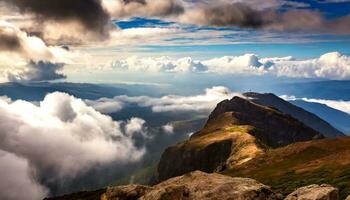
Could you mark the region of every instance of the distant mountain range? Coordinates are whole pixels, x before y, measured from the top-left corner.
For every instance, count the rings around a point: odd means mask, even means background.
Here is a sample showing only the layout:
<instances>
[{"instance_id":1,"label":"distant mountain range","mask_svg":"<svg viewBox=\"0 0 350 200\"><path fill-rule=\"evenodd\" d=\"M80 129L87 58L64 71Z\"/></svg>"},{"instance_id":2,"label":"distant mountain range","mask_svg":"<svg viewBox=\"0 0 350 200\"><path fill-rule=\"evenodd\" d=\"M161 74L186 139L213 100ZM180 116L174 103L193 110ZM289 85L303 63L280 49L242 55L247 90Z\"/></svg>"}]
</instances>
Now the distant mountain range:
<instances>
[{"instance_id":1,"label":"distant mountain range","mask_svg":"<svg viewBox=\"0 0 350 200\"><path fill-rule=\"evenodd\" d=\"M128 94L127 90L115 87L104 85L91 84L79 83L57 82L58 83L50 82L40 82L22 83L18 83L12 82L10 83L4 83L0 84L0 96L7 96L14 100L21 99L29 101L38 101L43 99L48 93L57 92L64 92L79 98L86 99L97 99L105 97L111 98L118 95Z\"/></svg>"},{"instance_id":2,"label":"distant mountain range","mask_svg":"<svg viewBox=\"0 0 350 200\"><path fill-rule=\"evenodd\" d=\"M336 128L344 133L348 135L350 135L350 114L341 111L336 109L331 108L324 104L308 102L300 100L296 100L294 101L288 101L291 103L310 112L315 114L331 124Z\"/></svg>"},{"instance_id":3,"label":"distant mountain range","mask_svg":"<svg viewBox=\"0 0 350 200\"><path fill-rule=\"evenodd\" d=\"M286 101L271 93L267 94L253 93L245 93L244 95L254 102L258 104L270 107L276 108L282 112L290 115L324 135L325 136L331 138L342 136L345 135L340 131L335 128L330 124L322 119L318 116L304 109ZM299 104L303 104L300 101ZM319 111L316 112L319 113Z\"/></svg>"}]
</instances>

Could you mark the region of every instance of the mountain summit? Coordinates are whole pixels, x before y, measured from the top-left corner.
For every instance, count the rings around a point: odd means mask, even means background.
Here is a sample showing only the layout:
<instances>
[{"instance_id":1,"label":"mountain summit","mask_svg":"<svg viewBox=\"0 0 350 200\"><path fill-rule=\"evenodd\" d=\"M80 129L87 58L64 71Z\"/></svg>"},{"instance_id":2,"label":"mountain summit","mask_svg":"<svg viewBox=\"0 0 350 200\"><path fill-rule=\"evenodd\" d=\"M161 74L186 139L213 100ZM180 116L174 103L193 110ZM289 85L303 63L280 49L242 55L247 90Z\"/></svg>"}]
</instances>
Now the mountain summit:
<instances>
[{"instance_id":1,"label":"mountain summit","mask_svg":"<svg viewBox=\"0 0 350 200\"><path fill-rule=\"evenodd\" d=\"M255 103L247 98L234 97L230 100L225 100L219 103L210 115L206 124L203 129L193 135L189 140L168 148L162 155L158 168L158 177L160 181L192 171L199 170L206 172L221 171L244 163L267 151L268 149L282 147L297 142L324 138L323 135L289 115L283 113L276 109Z\"/></svg>"}]
</instances>

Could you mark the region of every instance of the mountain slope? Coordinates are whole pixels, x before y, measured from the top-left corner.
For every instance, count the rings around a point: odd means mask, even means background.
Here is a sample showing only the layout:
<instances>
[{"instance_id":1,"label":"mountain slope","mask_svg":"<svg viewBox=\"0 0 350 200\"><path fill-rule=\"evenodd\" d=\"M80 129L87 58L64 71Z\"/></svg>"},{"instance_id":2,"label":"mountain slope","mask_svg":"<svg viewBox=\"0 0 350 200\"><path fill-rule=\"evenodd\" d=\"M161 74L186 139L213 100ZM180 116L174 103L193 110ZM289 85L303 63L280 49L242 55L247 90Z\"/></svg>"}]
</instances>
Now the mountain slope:
<instances>
[{"instance_id":1,"label":"mountain slope","mask_svg":"<svg viewBox=\"0 0 350 200\"><path fill-rule=\"evenodd\" d=\"M246 162L265 152L267 149L280 147L300 141L304 141L323 138L322 134L308 127L292 117L272 108L259 105L248 100L239 97L235 97L230 100L220 102L211 114L204 128L200 131L196 133L188 140L184 142L168 148L163 154L158 166L158 179L160 181L192 171L199 170L206 172L220 171Z\"/></svg>"},{"instance_id":2,"label":"mountain slope","mask_svg":"<svg viewBox=\"0 0 350 200\"><path fill-rule=\"evenodd\" d=\"M318 131L327 137L332 138L343 136L346 136L342 132L338 130L328 123L316 115L303 109L292 104L284 100L273 94L262 94L249 92L244 94L245 96L250 98L250 100L258 104L262 105L276 108L281 111L292 116L305 124Z\"/></svg>"},{"instance_id":3,"label":"mountain slope","mask_svg":"<svg viewBox=\"0 0 350 200\"><path fill-rule=\"evenodd\" d=\"M263 183L271 186L275 190L287 194L293 191L295 188L311 184L330 184L339 188L341 197L343 200L350 192L350 137L341 137L343 138L317 140L297 143L289 145L285 147L274 149L269 151L264 154L259 155L255 158L243 164L223 172L224 174L232 176L248 177L253 178Z\"/></svg>"},{"instance_id":4,"label":"mountain slope","mask_svg":"<svg viewBox=\"0 0 350 200\"><path fill-rule=\"evenodd\" d=\"M350 114L341 111L327 106L327 105L322 104L318 103L308 102L301 100L294 100L296 101L291 101L289 102L293 104L310 112L315 114L325 120L331 124L336 128L346 134L350 134Z\"/></svg>"}]
</instances>

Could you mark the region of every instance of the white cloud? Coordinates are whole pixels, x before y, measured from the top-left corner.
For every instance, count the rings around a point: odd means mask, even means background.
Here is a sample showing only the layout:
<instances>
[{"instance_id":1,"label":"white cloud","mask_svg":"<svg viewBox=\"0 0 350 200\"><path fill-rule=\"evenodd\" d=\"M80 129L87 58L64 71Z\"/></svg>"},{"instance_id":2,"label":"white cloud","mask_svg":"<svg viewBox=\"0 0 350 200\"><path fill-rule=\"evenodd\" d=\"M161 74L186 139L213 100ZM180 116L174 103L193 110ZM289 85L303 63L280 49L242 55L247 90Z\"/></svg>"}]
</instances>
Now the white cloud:
<instances>
[{"instance_id":1,"label":"white cloud","mask_svg":"<svg viewBox=\"0 0 350 200\"><path fill-rule=\"evenodd\" d=\"M30 36L12 24L5 21L0 21L0 39L4 41L4 43L0 45L0 81L33 81L48 80L64 78L61 72L64 64L69 64L73 63L72 59L77 55L63 48L55 46L48 46L39 38L35 36Z\"/></svg>"},{"instance_id":2,"label":"white cloud","mask_svg":"<svg viewBox=\"0 0 350 200\"><path fill-rule=\"evenodd\" d=\"M169 57L147 58L130 57L123 60L118 60L112 63L111 67L114 69L135 71L154 72L202 72L207 70L205 66L201 62L193 60L193 59L188 57L177 59L172 59Z\"/></svg>"},{"instance_id":3,"label":"white cloud","mask_svg":"<svg viewBox=\"0 0 350 200\"><path fill-rule=\"evenodd\" d=\"M37 105L22 100L11 102L7 99L0 99L0 145L0 149L27 160L31 169L31 173L36 175L46 182L56 183L65 180L78 176L99 165L107 165L113 162L117 162L122 163L135 161L141 158L145 152L145 148L139 148L135 147L134 142L129 133L131 129L122 127L134 127L134 120L126 123L113 121L111 117L101 114L91 107L87 106L83 101L63 93L56 92L47 95L44 100ZM5 179L6 174L2 174L0 182ZM21 192L17 187L12 189ZM128 129L128 134L123 130ZM13 176L14 179L19 177Z\"/></svg>"},{"instance_id":4,"label":"white cloud","mask_svg":"<svg viewBox=\"0 0 350 200\"><path fill-rule=\"evenodd\" d=\"M321 78L337 80L341 80L350 79L350 57L342 54L338 52L330 52L332 53L327 53L315 59L303 60L295 60L287 61L283 60L275 63L268 69L269 72L278 76L294 77L311 78Z\"/></svg>"},{"instance_id":5,"label":"white cloud","mask_svg":"<svg viewBox=\"0 0 350 200\"><path fill-rule=\"evenodd\" d=\"M337 80L343 80L350 79L350 56L344 55L338 52L331 52L320 56L320 58L300 60L295 59L291 56L283 57L261 58L254 54L245 54L241 56L227 56L200 61L187 57L178 59L174 59L169 57L147 58L130 57L126 59L115 60L111 65L111 68L118 70L124 70L150 72L195 72L208 73L231 74L261 75L268 74L276 76L299 78L319 78Z\"/></svg>"},{"instance_id":6,"label":"white cloud","mask_svg":"<svg viewBox=\"0 0 350 200\"><path fill-rule=\"evenodd\" d=\"M147 133L145 125L146 121L142 119L138 118L130 118L132 119L128 120L125 126L125 131L128 136L132 136L136 133L141 133L146 139L147 137Z\"/></svg>"},{"instance_id":7,"label":"white cloud","mask_svg":"<svg viewBox=\"0 0 350 200\"><path fill-rule=\"evenodd\" d=\"M241 94L232 92L228 88L220 86L216 86L218 87L207 88L203 94L192 96L183 96L171 95L160 97L160 98L144 96L131 97L123 95L124 96L117 96L112 99L108 99L104 98L103 101L97 100L99 103L103 102L109 105L115 103L119 109L118 105L136 104L142 107L151 107L153 112L187 112L191 111L196 112L202 112L207 113L214 109L217 104L221 101L226 99L230 99L234 96L238 96L243 97ZM111 113L116 108L110 107L109 110L106 110L106 113ZM93 106L94 106L94 103L88 103ZM101 105L98 106L101 107Z\"/></svg>"},{"instance_id":8,"label":"white cloud","mask_svg":"<svg viewBox=\"0 0 350 200\"><path fill-rule=\"evenodd\" d=\"M22 158L10 153L0 150L0 174L1 178L0 183L0 199L7 200L24 200L22 199L30 200L34 200L43 199L48 193L47 189L43 186L37 183L34 178L30 172L31 170L29 165L26 159Z\"/></svg>"},{"instance_id":9,"label":"white cloud","mask_svg":"<svg viewBox=\"0 0 350 200\"><path fill-rule=\"evenodd\" d=\"M163 131L167 134L170 135L174 133L174 126L171 124L167 124L163 126L162 127Z\"/></svg>"},{"instance_id":10,"label":"white cloud","mask_svg":"<svg viewBox=\"0 0 350 200\"><path fill-rule=\"evenodd\" d=\"M315 99L309 98L298 98L294 96L281 95L280 97L288 101L293 101L300 100L308 102L323 104L334 109L336 109L346 113L350 114L350 101L336 100Z\"/></svg>"},{"instance_id":11,"label":"white cloud","mask_svg":"<svg viewBox=\"0 0 350 200\"><path fill-rule=\"evenodd\" d=\"M264 74L265 70L263 65L259 60L259 59L256 55L252 54L244 54L246 55L238 56L225 56L220 58L216 58L204 61L203 60L204 65L208 66L209 72L223 73L236 74Z\"/></svg>"}]
</instances>

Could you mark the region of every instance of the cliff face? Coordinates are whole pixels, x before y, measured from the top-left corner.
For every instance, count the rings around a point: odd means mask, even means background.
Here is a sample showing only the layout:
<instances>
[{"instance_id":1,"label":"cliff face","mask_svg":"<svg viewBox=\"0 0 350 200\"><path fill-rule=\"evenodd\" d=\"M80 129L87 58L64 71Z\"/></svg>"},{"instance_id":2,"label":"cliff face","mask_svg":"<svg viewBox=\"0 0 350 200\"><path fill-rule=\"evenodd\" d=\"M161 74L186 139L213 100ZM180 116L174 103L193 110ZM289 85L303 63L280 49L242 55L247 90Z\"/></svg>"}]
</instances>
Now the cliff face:
<instances>
[{"instance_id":1,"label":"cliff face","mask_svg":"<svg viewBox=\"0 0 350 200\"><path fill-rule=\"evenodd\" d=\"M224 101L218 104L214 111L210 115L206 125L202 130L194 134L189 140L168 148L163 154L158 166L158 179L160 181L195 170L199 170L207 172L220 171L242 164L265 152L269 148L275 148L285 146L297 142L323 138L323 135L312 129L290 116L272 108L259 105L248 100L238 97L234 97L233 99Z\"/></svg>"}]
</instances>

